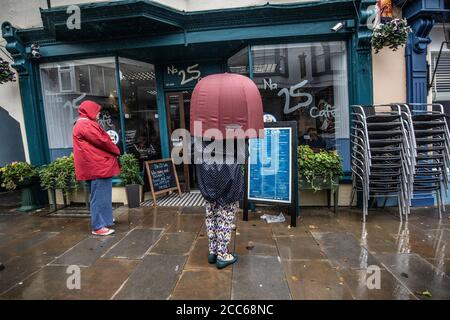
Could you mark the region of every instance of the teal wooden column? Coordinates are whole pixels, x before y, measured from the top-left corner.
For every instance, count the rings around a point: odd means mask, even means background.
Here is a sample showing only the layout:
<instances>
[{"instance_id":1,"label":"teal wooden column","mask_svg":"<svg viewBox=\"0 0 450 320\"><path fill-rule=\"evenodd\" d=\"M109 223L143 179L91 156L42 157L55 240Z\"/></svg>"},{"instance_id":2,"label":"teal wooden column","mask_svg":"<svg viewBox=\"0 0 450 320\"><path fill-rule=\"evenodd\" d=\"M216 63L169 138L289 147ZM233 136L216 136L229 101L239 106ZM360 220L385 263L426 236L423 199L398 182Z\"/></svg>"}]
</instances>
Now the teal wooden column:
<instances>
[{"instance_id":1,"label":"teal wooden column","mask_svg":"<svg viewBox=\"0 0 450 320\"><path fill-rule=\"evenodd\" d=\"M361 0L357 13L358 18L356 27L356 31L353 35L350 46L351 76L351 82L352 88L349 90L351 94L351 103L364 105L373 104L373 84L372 61L372 52L371 43L372 31L367 26L368 19L374 14L376 13L375 8L376 1L370 0ZM362 208L362 192L357 192L357 206Z\"/></svg>"},{"instance_id":2,"label":"teal wooden column","mask_svg":"<svg viewBox=\"0 0 450 320\"><path fill-rule=\"evenodd\" d=\"M159 65L155 65L155 71L157 98L157 104L158 116L160 132L160 138L162 157L165 158L169 158L170 156L169 135L167 123L166 106L166 102L164 88L164 69L163 65L157 64Z\"/></svg>"},{"instance_id":3,"label":"teal wooden column","mask_svg":"<svg viewBox=\"0 0 450 320\"><path fill-rule=\"evenodd\" d=\"M7 42L6 48L11 54L14 60L12 67L16 69L18 73L18 78L26 132L30 161L34 165L38 166L49 163L50 158L45 120L45 116L43 108L39 71L39 66L36 60L31 60L25 47L16 34L16 29L8 22L2 23L2 33L4 38Z\"/></svg>"},{"instance_id":4,"label":"teal wooden column","mask_svg":"<svg viewBox=\"0 0 450 320\"><path fill-rule=\"evenodd\" d=\"M360 4L358 15L358 22L356 31L353 36L351 47L351 54L352 82L353 87L351 91L353 94L352 100L353 104L373 104L373 83L372 60L372 52L371 43L372 31L367 27L367 23L370 17L376 13L374 6L377 1L369 0L362 0Z\"/></svg>"},{"instance_id":5,"label":"teal wooden column","mask_svg":"<svg viewBox=\"0 0 450 320\"><path fill-rule=\"evenodd\" d=\"M122 91L120 75L120 63L119 58L116 54L115 59L115 70L116 84L118 101L121 132L121 136L120 138L122 143L121 143L123 147L123 153L127 153L128 148L126 144L125 133L126 127L125 129L124 115L123 108Z\"/></svg>"}]
</instances>

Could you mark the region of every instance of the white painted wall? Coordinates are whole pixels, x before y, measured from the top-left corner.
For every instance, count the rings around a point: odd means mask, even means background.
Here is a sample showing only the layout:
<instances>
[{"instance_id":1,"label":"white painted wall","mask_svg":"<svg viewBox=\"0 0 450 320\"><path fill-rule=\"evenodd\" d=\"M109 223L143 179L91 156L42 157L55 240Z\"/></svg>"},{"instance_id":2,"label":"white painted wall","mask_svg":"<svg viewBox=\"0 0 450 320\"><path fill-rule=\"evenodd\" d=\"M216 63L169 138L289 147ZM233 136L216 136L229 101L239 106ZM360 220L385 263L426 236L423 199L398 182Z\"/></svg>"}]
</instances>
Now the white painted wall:
<instances>
[{"instance_id":1,"label":"white painted wall","mask_svg":"<svg viewBox=\"0 0 450 320\"><path fill-rule=\"evenodd\" d=\"M406 102L406 73L405 52L404 48L400 48L398 51L394 52L387 48L385 48L377 54L373 53L372 57L373 69L373 86L374 104L385 104L395 102Z\"/></svg>"},{"instance_id":2,"label":"white painted wall","mask_svg":"<svg viewBox=\"0 0 450 320\"><path fill-rule=\"evenodd\" d=\"M21 100L18 83L17 81L15 82L11 82L0 84L0 106L8 112L14 119L20 123L21 132L26 160L29 161L29 157L28 146L26 138L26 133L25 129L23 113ZM5 60L11 63L11 61L0 49L0 57ZM0 42L0 46L2 50L6 51L4 47L5 42ZM16 77L17 80L17 74Z\"/></svg>"}]
</instances>

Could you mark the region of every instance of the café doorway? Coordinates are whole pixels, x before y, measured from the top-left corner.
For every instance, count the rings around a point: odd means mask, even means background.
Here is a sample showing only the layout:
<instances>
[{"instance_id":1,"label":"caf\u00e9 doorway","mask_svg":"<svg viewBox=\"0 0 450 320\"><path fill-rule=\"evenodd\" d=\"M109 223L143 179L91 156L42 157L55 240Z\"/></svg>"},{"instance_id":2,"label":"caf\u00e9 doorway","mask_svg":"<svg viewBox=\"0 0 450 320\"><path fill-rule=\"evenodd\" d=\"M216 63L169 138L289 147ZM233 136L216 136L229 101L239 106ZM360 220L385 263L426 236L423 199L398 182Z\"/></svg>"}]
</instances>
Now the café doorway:
<instances>
[{"instance_id":1,"label":"caf\u00e9 doorway","mask_svg":"<svg viewBox=\"0 0 450 320\"><path fill-rule=\"evenodd\" d=\"M185 141L172 136L173 131L180 128L190 130L190 106L192 91L190 90L183 90L185 91L169 92L166 93L166 110L168 126L169 138L171 153L173 149L178 154L183 155L182 151L183 149L184 143L190 143L190 141ZM197 188L197 183L196 179L195 166L191 164L182 164L176 166L178 176L182 192L191 192Z\"/></svg>"}]
</instances>

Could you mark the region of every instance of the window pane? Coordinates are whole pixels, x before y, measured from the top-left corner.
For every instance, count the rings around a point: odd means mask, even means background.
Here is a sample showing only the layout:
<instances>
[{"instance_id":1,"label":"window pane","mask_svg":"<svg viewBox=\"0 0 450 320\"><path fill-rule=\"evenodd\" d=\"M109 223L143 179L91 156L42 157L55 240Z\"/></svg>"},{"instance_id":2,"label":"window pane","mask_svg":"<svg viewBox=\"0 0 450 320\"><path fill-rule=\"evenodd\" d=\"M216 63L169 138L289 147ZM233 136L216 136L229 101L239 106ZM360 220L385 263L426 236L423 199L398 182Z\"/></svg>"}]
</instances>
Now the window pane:
<instances>
[{"instance_id":1,"label":"window pane","mask_svg":"<svg viewBox=\"0 0 450 320\"><path fill-rule=\"evenodd\" d=\"M228 72L241 74L247 76L249 76L249 65L248 52L248 48L246 47L228 59Z\"/></svg>"},{"instance_id":2,"label":"window pane","mask_svg":"<svg viewBox=\"0 0 450 320\"><path fill-rule=\"evenodd\" d=\"M136 155L139 160L142 171L144 161L150 160L161 159L160 137L156 98L156 86L154 65L127 59L119 58L120 70L120 81L125 122L125 130L127 151Z\"/></svg>"},{"instance_id":3,"label":"window pane","mask_svg":"<svg viewBox=\"0 0 450 320\"><path fill-rule=\"evenodd\" d=\"M115 130L121 138L120 121L117 94L115 82L115 65L114 58L100 58L96 59L75 60L63 62L43 64L40 66L44 105L44 109L51 160L61 156L68 155L72 152L72 131L74 122L78 116L77 110L81 102L85 100L93 100L102 106L101 114L99 123L107 130ZM121 147L121 141L117 144Z\"/></svg>"},{"instance_id":4,"label":"window pane","mask_svg":"<svg viewBox=\"0 0 450 320\"><path fill-rule=\"evenodd\" d=\"M307 144L317 151L321 149L336 150L343 156L345 170L350 170L349 155L349 112L347 70L347 59L345 42L318 42L312 43L252 46L253 78L259 89L262 96L265 113L272 115L279 121L296 121L298 125L299 144Z\"/></svg>"}]
</instances>

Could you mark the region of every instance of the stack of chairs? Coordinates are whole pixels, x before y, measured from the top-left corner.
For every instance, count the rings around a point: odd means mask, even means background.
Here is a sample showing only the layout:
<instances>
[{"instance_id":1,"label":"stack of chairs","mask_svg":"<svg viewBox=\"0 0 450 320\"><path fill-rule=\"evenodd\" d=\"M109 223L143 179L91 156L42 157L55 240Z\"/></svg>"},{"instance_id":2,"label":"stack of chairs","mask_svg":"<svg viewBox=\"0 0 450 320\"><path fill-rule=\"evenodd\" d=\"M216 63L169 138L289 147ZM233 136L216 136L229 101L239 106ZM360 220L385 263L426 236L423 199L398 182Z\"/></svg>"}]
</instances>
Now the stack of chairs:
<instances>
[{"instance_id":1,"label":"stack of chairs","mask_svg":"<svg viewBox=\"0 0 450 320\"><path fill-rule=\"evenodd\" d=\"M420 199L424 197L430 197L430 194L435 194L438 206L439 217L442 218L442 212L445 212L445 206L444 202L445 196L448 190L448 176L450 165L450 139L449 128L443 106L439 104L412 104L408 105L413 109L412 119L417 148L415 171L413 189L414 195L414 199ZM416 110L422 109L423 105L425 110Z\"/></svg>"},{"instance_id":2,"label":"stack of chairs","mask_svg":"<svg viewBox=\"0 0 450 320\"><path fill-rule=\"evenodd\" d=\"M352 143L351 156L353 185L350 204L352 204L357 191L362 193L363 219L365 223L369 207L369 200L373 199L373 203L380 197L384 198L384 206L389 196L398 198L400 220L403 221L403 215L407 218L410 211L412 190L413 190L415 162L414 139L414 131L412 127L412 119L407 106L395 104L391 105L374 105L366 106L358 105L352 106L352 116L351 139Z\"/></svg>"}]
</instances>

